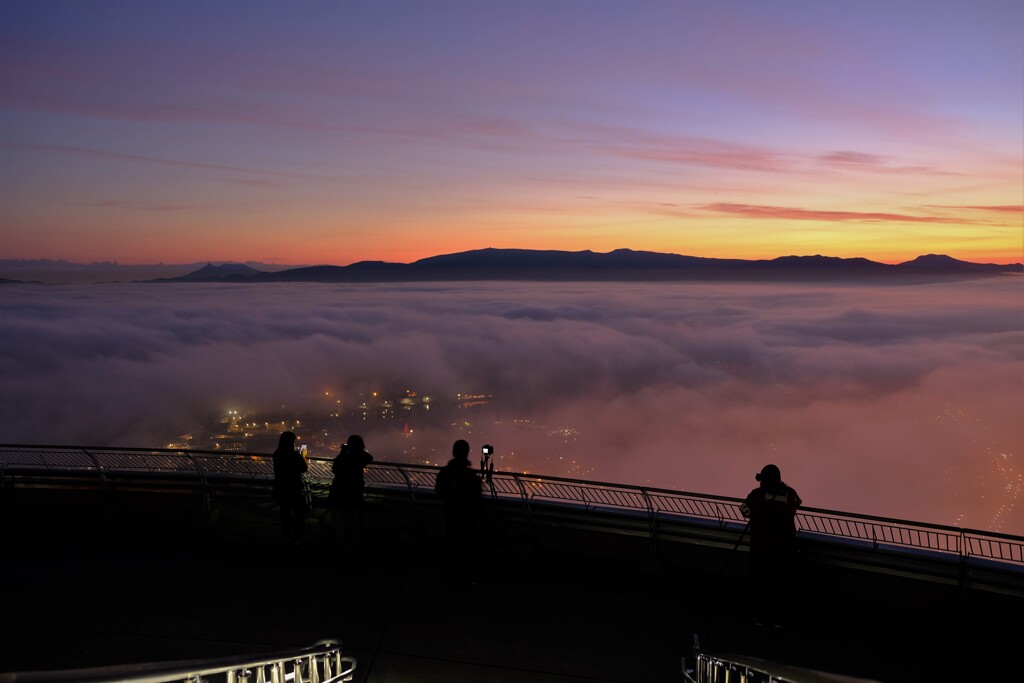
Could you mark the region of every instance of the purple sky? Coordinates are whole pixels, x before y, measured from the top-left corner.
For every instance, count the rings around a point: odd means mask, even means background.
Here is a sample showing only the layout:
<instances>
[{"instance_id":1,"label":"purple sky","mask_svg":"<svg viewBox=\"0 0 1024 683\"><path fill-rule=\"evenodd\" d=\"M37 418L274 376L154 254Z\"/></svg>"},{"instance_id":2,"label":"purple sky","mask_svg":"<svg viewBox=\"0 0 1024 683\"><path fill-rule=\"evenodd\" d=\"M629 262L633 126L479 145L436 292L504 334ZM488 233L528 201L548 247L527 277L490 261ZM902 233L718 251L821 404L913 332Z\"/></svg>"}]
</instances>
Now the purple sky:
<instances>
[{"instance_id":1,"label":"purple sky","mask_svg":"<svg viewBox=\"0 0 1024 683\"><path fill-rule=\"evenodd\" d=\"M975 261L1020 261L1024 233L1024 7L1019 1L702 2L631 0L440 2L253 2L0 0L0 258L56 258L144 263L219 260L343 264L362 259L408 261L439 253L486 247L593 249L635 248L699 255L756 258L812 253L902 261L933 251Z\"/></svg>"}]
</instances>

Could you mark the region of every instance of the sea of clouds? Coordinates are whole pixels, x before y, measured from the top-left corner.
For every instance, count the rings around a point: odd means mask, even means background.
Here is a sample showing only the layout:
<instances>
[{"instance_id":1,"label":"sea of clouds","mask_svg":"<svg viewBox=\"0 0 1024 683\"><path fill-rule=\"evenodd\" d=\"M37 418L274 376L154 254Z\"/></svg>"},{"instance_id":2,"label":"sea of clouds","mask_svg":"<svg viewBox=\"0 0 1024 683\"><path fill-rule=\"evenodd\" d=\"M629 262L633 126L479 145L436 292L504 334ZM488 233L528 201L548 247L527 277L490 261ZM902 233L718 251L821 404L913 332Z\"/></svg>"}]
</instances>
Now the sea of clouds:
<instances>
[{"instance_id":1,"label":"sea of clouds","mask_svg":"<svg viewBox=\"0 0 1024 683\"><path fill-rule=\"evenodd\" d=\"M292 284L238 285L186 284L7 285L0 300L0 442L159 446L230 402L315 410L324 386L343 392L389 379L436 393L477 390L492 393L502 414L577 429L574 451L592 478L743 497L756 483L752 477L766 462L775 462L808 505L1024 534L1022 406L1024 402L1024 333L1021 277L910 285L833 285L686 283L471 283L360 285ZM475 427L480 439L517 452L519 469L531 463L531 449L550 449L549 441L487 424ZM380 441L371 449L379 459L403 460L390 442ZM443 449L460 435L433 428ZM533 471L543 471L539 452Z\"/></svg>"}]
</instances>

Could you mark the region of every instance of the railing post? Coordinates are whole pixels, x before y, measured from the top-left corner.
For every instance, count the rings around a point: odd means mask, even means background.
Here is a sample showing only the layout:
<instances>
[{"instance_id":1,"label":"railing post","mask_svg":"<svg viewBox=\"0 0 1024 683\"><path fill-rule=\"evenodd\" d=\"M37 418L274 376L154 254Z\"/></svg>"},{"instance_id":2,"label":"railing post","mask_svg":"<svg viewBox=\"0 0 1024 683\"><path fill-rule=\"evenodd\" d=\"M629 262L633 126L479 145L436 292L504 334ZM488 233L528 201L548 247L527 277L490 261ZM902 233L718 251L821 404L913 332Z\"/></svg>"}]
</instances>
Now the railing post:
<instances>
[{"instance_id":1,"label":"railing post","mask_svg":"<svg viewBox=\"0 0 1024 683\"><path fill-rule=\"evenodd\" d=\"M199 464L199 463L187 449L181 451L189 460L199 475L202 484L203 496L203 509L205 514L209 515L211 507L211 499L209 491L209 487L205 471Z\"/></svg>"},{"instance_id":2,"label":"railing post","mask_svg":"<svg viewBox=\"0 0 1024 683\"><path fill-rule=\"evenodd\" d=\"M519 489L522 501L525 509L528 505L528 495L524 485L517 473L511 473L511 475L516 484Z\"/></svg>"},{"instance_id":3,"label":"railing post","mask_svg":"<svg viewBox=\"0 0 1024 683\"><path fill-rule=\"evenodd\" d=\"M338 673L340 673L333 664L334 660L334 652L326 651L323 656L323 676L324 680L330 680Z\"/></svg>"},{"instance_id":4,"label":"railing post","mask_svg":"<svg viewBox=\"0 0 1024 683\"><path fill-rule=\"evenodd\" d=\"M109 483L106 477L104 469L95 456L86 449L82 447L81 452L87 455L97 469L103 489L104 493L108 498L108 503L110 494Z\"/></svg>"},{"instance_id":5,"label":"railing post","mask_svg":"<svg viewBox=\"0 0 1024 683\"><path fill-rule=\"evenodd\" d=\"M523 512L524 524L528 524L531 516L531 511L529 503L529 497L524 484L517 473L510 473L520 492L523 508Z\"/></svg>"},{"instance_id":6,"label":"railing post","mask_svg":"<svg viewBox=\"0 0 1024 683\"><path fill-rule=\"evenodd\" d=\"M651 551L657 551L656 523L655 514L652 500L649 495L645 487L641 487L640 491L647 507L649 525L650 545Z\"/></svg>"},{"instance_id":7,"label":"railing post","mask_svg":"<svg viewBox=\"0 0 1024 683\"><path fill-rule=\"evenodd\" d=\"M416 503L416 498L413 485L409 477L400 464L395 464L396 469L399 471L405 481L411 499L414 504Z\"/></svg>"},{"instance_id":8,"label":"railing post","mask_svg":"<svg viewBox=\"0 0 1024 683\"><path fill-rule=\"evenodd\" d=\"M578 491L580 501L584 503L584 509L590 512L590 502L585 494L586 493L586 489L580 486L581 487L576 487Z\"/></svg>"},{"instance_id":9,"label":"railing post","mask_svg":"<svg viewBox=\"0 0 1024 683\"><path fill-rule=\"evenodd\" d=\"M320 677L318 667L318 655L312 653L308 658L308 670L309 683L320 683Z\"/></svg>"},{"instance_id":10,"label":"railing post","mask_svg":"<svg viewBox=\"0 0 1024 683\"><path fill-rule=\"evenodd\" d=\"M107 508L106 513L111 516L114 514L113 503L109 482L106 476L105 469L95 456L85 448L79 449L92 461L98 472L103 491L104 498L106 499Z\"/></svg>"},{"instance_id":11,"label":"railing post","mask_svg":"<svg viewBox=\"0 0 1024 683\"><path fill-rule=\"evenodd\" d=\"M958 535L959 551L959 588L964 589L967 584L967 579L968 559L969 553L965 533L962 529Z\"/></svg>"}]
</instances>

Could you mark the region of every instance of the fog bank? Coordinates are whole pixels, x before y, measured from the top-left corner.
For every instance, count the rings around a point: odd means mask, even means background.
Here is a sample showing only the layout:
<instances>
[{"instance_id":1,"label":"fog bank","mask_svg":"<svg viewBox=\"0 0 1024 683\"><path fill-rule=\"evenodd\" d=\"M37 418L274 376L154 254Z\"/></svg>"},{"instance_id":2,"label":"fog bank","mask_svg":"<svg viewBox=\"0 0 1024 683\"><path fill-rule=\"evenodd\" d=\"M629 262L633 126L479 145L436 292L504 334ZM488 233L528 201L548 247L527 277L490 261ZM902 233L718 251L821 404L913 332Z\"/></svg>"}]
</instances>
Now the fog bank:
<instances>
[{"instance_id":1,"label":"fog bank","mask_svg":"<svg viewBox=\"0 0 1024 683\"><path fill-rule=\"evenodd\" d=\"M1024 534L1021 413L1024 379L1021 281L1020 277L910 286L848 286L684 283L624 284L465 283L418 285L282 285L144 284L7 286L1 303L0 442L158 446L231 405L323 413L325 390L344 398L374 386L403 385L444 400L458 392L494 395L492 402L458 424L426 424L415 436L421 451L445 452L454 438L493 442L512 468L737 496L755 486L753 473L773 461L809 505ZM343 430L374 433L370 449L379 459L407 460L409 436L393 426L354 423ZM566 444L551 435L561 428Z\"/></svg>"}]
</instances>

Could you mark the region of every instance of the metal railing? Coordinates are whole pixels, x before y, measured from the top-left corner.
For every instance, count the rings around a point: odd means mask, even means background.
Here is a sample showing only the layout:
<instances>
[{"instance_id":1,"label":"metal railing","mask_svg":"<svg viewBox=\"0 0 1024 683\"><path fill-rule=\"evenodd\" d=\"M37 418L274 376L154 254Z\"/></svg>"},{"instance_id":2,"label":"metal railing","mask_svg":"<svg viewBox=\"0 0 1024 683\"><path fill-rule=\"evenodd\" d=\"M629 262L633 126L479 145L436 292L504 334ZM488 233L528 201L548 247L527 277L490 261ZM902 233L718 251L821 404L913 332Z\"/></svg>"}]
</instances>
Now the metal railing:
<instances>
[{"instance_id":1,"label":"metal railing","mask_svg":"<svg viewBox=\"0 0 1024 683\"><path fill-rule=\"evenodd\" d=\"M120 477L135 476L195 483L207 506L220 486L247 482L269 486L274 474L271 456L263 454L192 450L16 445L0 445L0 488L6 489L8 480L69 475L93 481L106 490ZM656 537L663 523L683 521L739 530L746 524L739 510L740 498L620 484L508 472L494 472L486 493L496 500L519 504L528 516L538 509L550 510L562 506L643 520L652 539ZM796 515L797 528L801 535L840 540L874 548L924 550L966 559L977 558L1013 565L1024 566L1024 537L993 532L815 508L801 508ZM376 461L366 468L367 489L404 490L413 501L424 494L432 497L437 466ZM322 488L332 479L331 458L311 457L307 480Z\"/></svg>"},{"instance_id":2,"label":"metal railing","mask_svg":"<svg viewBox=\"0 0 1024 683\"><path fill-rule=\"evenodd\" d=\"M738 507L743 500L739 498L647 487L506 472L495 472L489 490L495 498L521 501L527 511L537 503L564 504L582 507L593 512L630 513L646 517L655 535L659 521L689 519L726 527L742 528L746 523ZM1024 566L1024 537L978 530L816 508L805 507L798 510L796 518L798 533L859 542L867 546L927 550L966 558L975 557ZM375 462L367 468L366 478L369 486L404 486L412 497L420 493L433 493L434 475L439 468L434 466Z\"/></svg>"},{"instance_id":3,"label":"metal railing","mask_svg":"<svg viewBox=\"0 0 1024 683\"><path fill-rule=\"evenodd\" d=\"M256 655L245 655L198 660L110 666L76 670L21 672L0 674L0 683L255 683L339 683L352 681L357 659L342 654L340 643L332 640L322 640L311 646L285 651Z\"/></svg>"},{"instance_id":4,"label":"metal railing","mask_svg":"<svg viewBox=\"0 0 1024 683\"><path fill-rule=\"evenodd\" d=\"M684 680L688 683L878 683L872 680L833 674L779 663L743 655L714 653L700 648L697 636L694 636L694 666L688 669L685 658L682 663Z\"/></svg>"}]
</instances>

